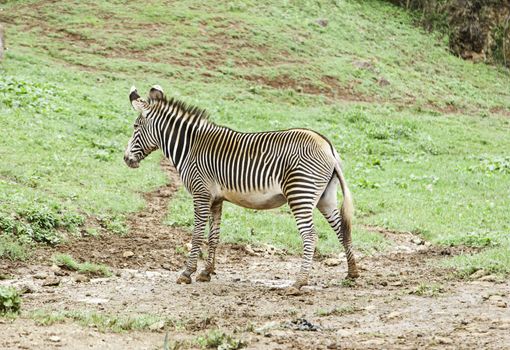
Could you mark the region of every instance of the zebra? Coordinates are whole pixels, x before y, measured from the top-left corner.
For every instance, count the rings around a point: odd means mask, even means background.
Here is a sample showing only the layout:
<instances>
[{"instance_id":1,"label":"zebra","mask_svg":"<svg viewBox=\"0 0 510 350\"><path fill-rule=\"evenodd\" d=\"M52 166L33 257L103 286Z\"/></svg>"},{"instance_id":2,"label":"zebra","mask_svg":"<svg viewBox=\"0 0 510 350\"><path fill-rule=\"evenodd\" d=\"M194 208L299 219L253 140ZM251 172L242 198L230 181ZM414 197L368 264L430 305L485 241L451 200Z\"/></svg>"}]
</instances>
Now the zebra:
<instances>
[{"instance_id":1,"label":"zebra","mask_svg":"<svg viewBox=\"0 0 510 350\"><path fill-rule=\"evenodd\" d=\"M178 284L188 284L192 282L191 275L197 271L197 261L204 238L205 227L209 219L208 253L204 269L196 276L196 281L209 282L215 270L215 254L219 239L222 205L225 200L245 208L260 209L273 209L287 203L296 221L303 245L303 254L301 266L291 290L295 291L307 285L317 239L312 216L314 208L318 208L335 232L345 250L348 269L347 278L353 279L359 276L351 243L351 223L353 215L352 198L341 168L339 155L331 143L323 135L308 129L294 129L249 133L239 132L211 122L206 111L173 98L168 99L159 85L151 87L147 100L140 97L135 86L130 89L129 98L132 106L139 114L134 124L134 130L125 150L124 161L131 168L139 168L139 163L153 151L160 149L173 164L179 174L183 184L193 199L194 215L194 225L192 233L192 244L184 270L177 279ZM343 203L339 211L337 204L337 189L339 184L343 194Z\"/></svg>"}]
</instances>

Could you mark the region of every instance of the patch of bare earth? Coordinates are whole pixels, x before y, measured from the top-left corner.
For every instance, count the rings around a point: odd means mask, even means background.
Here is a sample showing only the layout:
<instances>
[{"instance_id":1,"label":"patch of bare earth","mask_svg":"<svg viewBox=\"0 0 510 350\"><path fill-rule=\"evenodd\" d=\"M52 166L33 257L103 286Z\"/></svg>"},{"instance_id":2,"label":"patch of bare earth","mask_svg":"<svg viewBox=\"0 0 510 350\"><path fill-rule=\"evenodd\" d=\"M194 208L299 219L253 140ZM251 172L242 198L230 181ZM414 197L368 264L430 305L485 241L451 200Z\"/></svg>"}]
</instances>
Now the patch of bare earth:
<instances>
[{"instance_id":1,"label":"patch of bare earth","mask_svg":"<svg viewBox=\"0 0 510 350\"><path fill-rule=\"evenodd\" d=\"M218 329L244 342L249 349L446 349L471 348L494 349L510 349L510 283L486 276L472 281L458 280L451 271L436 266L439 258L459 251L436 247L410 233L393 232L374 227L368 228L386 236L393 244L387 251L370 256L361 256L359 262L361 277L354 283L343 281L346 270L345 261L332 258L315 262L310 285L299 296L286 296L283 291L291 282L299 267L300 257L287 255L275 249L226 245L221 248L217 264L217 273L210 283L174 284L185 257L175 252L176 245L184 245L189 239L189 233L162 225L167 205L178 182L177 176L169 169L169 184L146 195L147 208L130 219L130 235L78 240L57 249L72 254L78 259L106 263L116 268L114 276L77 283L73 273L52 269L46 255L41 254L42 260L12 269L13 279L0 282L4 285L29 286L32 292L23 295L22 315L14 321L0 320L0 349L161 349L166 332L172 342L182 342L182 348L200 348L195 339L211 330ZM106 332L68 320L49 326L39 326L30 317L30 312L39 309L50 311L85 311L122 316L151 314L170 320L166 325L156 325L150 330L119 333ZM61 275L58 286L43 286L41 275L52 276L56 272ZM124 256L125 251L132 251L134 255Z\"/></svg>"},{"instance_id":2,"label":"patch of bare earth","mask_svg":"<svg viewBox=\"0 0 510 350\"><path fill-rule=\"evenodd\" d=\"M344 86L339 82L337 78L327 75L320 78L320 84L307 79L296 79L286 75L280 75L275 77L271 77L256 75L243 76L244 79L258 84L276 89L292 90L296 92L314 95L322 95L332 100L354 101L361 102L371 102L375 100L369 96L365 96L355 91L356 82L351 82L348 86Z\"/></svg>"}]
</instances>

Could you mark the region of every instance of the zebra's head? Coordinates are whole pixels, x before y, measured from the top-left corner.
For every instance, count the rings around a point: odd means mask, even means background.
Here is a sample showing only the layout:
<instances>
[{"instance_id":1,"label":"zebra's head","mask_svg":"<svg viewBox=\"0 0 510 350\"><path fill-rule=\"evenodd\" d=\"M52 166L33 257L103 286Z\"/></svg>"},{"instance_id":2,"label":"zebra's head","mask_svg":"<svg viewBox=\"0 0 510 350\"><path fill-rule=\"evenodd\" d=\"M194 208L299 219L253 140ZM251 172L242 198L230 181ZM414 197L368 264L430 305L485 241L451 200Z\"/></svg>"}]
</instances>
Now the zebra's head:
<instances>
[{"instance_id":1,"label":"zebra's head","mask_svg":"<svg viewBox=\"0 0 510 350\"><path fill-rule=\"evenodd\" d=\"M124 160L129 167L134 168L138 168L141 160L142 160L155 150L159 148L154 120L150 117L151 107L150 101L163 98L163 90L157 85L152 87L149 94L149 102L142 98L140 96L134 86L131 88L129 96L130 101L133 107L139 114L133 126L134 130L132 136L127 145L124 156Z\"/></svg>"}]
</instances>

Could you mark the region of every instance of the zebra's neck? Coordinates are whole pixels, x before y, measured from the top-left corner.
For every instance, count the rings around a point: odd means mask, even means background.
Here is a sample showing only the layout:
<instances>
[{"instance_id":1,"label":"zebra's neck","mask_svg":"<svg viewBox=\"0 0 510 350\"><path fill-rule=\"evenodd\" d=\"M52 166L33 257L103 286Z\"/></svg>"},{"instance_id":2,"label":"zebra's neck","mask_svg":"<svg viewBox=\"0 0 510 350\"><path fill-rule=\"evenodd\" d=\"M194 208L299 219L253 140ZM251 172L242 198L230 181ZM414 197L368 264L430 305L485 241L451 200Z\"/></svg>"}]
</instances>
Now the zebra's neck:
<instances>
[{"instance_id":1,"label":"zebra's neck","mask_svg":"<svg viewBox=\"0 0 510 350\"><path fill-rule=\"evenodd\" d=\"M192 147L196 140L197 132L200 130L207 129L215 127L215 125L202 118L193 116L184 116L174 115L161 122L159 127L160 135L160 146L165 156L171 160L177 170L180 170Z\"/></svg>"}]
</instances>

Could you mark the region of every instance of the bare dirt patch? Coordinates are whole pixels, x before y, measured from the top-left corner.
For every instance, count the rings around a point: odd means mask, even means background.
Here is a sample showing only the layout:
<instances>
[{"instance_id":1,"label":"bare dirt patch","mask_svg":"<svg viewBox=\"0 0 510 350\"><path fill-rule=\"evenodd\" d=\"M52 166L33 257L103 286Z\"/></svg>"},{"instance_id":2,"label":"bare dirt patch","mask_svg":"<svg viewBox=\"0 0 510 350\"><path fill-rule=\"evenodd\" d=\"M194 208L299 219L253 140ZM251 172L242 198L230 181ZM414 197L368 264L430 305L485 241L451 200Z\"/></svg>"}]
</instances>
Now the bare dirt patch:
<instances>
[{"instance_id":1,"label":"bare dirt patch","mask_svg":"<svg viewBox=\"0 0 510 350\"><path fill-rule=\"evenodd\" d=\"M452 271L437 267L437 261L446 254L456 254L456 251L433 246L413 234L388 231L375 227L369 228L384 235L394 244L387 252L359 258L361 277L355 282L342 280L346 270L344 258L334 267L322 260L314 264L310 286L305 287L302 295L286 296L283 289L291 283L299 267L300 257L278 254L269 249L257 249L255 254L241 245L223 245L218 258L217 273L209 283L175 284L184 257L173 249L178 244L185 244L189 239L187 232L162 225L167 204L179 181L171 171L169 184L146 195L147 208L130 219L131 230L128 236L79 240L57 248L84 260L94 260L95 256L116 268L114 276L77 283L74 275L63 275L58 286L43 286L40 274L50 276L56 272L45 259L12 269L15 278L0 283L17 286L30 286L31 292L23 296L23 313L14 321L3 320L0 329L0 347L7 349L90 349L161 349L166 332L173 344L181 343L183 348L200 348L198 339L212 330L220 330L243 342L250 349L406 349L413 348L446 349L469 348L500 349L510 348L510 282L487 278L470 281L459 280ZM123 333L101 332L96 328L67 319L49 326L39 326L30 315L32 311L41 309L47 312L94 312L98 314L119 316L154 315L168 321L144 331L127 331ZM128 249L135 254L129 257L121 255ZM163 262L170 264L170 269L160 268Z\"/></svg>"},{"instance_id":2,"label":"bare dirt patch","mask_svg":"<svg viewBox=\"0 0 510 350\"><path fill-rule=\"evenodd\" d=\"M292 90L296 92L314 95L323 95L333 100L355 101L362 102L370 102L374 100L368 96L364 96L354 90L355 82L353 82L346 87L341 84L336 77L328 76L323 76L320 80L321 83L316 83L306 79L296 79L286 75L280 75L275 77L271 77L256 75L249 75L242 77L246 80L262 85L277 89Z\"/></svg>"}]
</instances>

